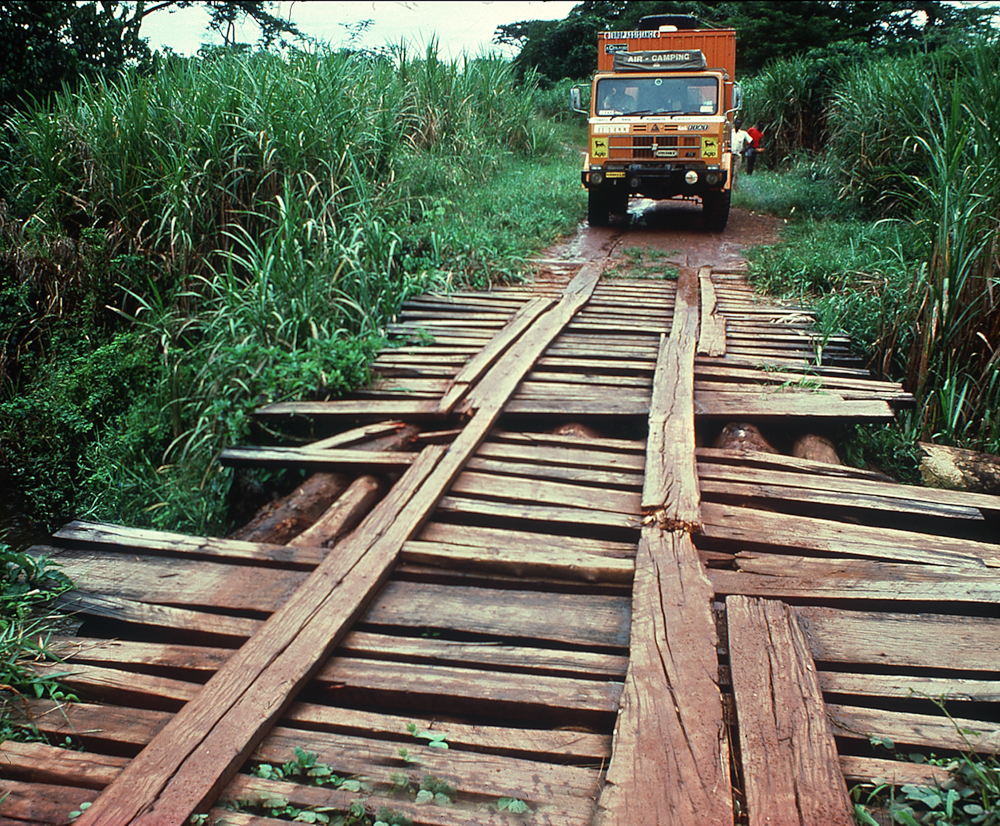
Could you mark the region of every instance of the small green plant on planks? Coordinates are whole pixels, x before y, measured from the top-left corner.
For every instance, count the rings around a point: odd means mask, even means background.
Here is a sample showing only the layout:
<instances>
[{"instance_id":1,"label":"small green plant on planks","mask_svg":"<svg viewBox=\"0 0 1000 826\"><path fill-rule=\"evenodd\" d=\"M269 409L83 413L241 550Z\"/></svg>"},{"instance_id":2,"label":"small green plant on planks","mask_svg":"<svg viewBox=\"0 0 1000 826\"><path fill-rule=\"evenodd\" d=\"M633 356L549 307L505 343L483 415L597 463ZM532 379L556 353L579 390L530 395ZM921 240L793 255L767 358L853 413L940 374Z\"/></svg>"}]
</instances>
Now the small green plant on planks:
<instances>
[{"instance_id":1,"label":"small green plant on planks","mask_svg":"<svg viewBox=\"0 0 1000 826\"><path fill-rule=\"evenodd\" d=\"M969 751L953 757L939 757L917 753L901 755L890 737L870 737L873 747L887 749L902 760L944 768L952 775L952 781L942 786L903 785L898 788L884 783L874 787L856 786L851 790L856 821L863 826L880 826L887 821L905 826L998 826L1000 822L1000 762L996 755L986 756ZM888 821L875 819L876 813L892 819ZM961 730L963 736L977 733Z\"/></svg>"},{"instance_id":2,"label":"small green plant on planks","mask_svg":"<svg viewBox=\"0 0 1000 826\"><path fill-rule=\"evenodd\" d=\"M315 753L296 747L294 751L295 758L282 764L260 763L253 768L252 775L266 780L332 788L360 795L351 801L346 811L336 807L298 807L279 791L263 794L255 799L231 801L225 806L235 811L302 823L327 824L331 826L411 826L411 819L389 807L383 806L375 810L369 806L367 795L372 793L377 784L370 778L338 775L330 765L320 761ZM419 778L403 772L393 772L389 775L390 795L418 806L453 807L458 801L458 788L448 781L428 773ZM449 749L446 733L424 729L411 722L406 725L406 732L429 748L444 750ZM513 815L529 814L532 809L523 799L503 795L493 804L496 811ZM408 766L419 766L420 759L403 746L399 751L400 759ZM191 820L192 826L217 826L207 821Z\"/></svg>"},{"instance_id":3,"label":"small green plant on planks","mask_svg":"<svg viewBox=\"0 0 1000 826\"><path fill-rule=\"evenodd\" d=\"M32 666L35 662L59 660L49 649L48 643L57 617L50 610L51 601L73 587L73 583L52 560L16 551L5 544L0 544L0 641L0 739L41 739L37 731L14 723L6 712L10 706L25 702L27 697L59 701L72 701L77 699L58 683L59 674L39 675Z\"/></svg>"}]
</instances>

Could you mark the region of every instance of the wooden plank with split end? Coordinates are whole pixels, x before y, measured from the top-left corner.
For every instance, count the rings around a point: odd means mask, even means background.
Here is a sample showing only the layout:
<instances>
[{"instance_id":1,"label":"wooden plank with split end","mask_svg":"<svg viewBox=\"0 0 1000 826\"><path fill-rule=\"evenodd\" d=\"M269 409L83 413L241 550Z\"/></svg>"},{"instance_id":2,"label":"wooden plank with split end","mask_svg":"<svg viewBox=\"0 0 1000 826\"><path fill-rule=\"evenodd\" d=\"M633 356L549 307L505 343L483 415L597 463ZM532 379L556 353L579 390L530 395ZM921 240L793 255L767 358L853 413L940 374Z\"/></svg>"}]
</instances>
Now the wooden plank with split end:
<instances>
[{"instance_id":1,"label":"wooden plank with split end","mask_svg":"<svg viewBox=\"0 0 1000 826\"><path fill-rule=\"evenodd\" d=\"M630 658L606 781L599 800L595 823L601 826L625 824L667 826L730 826L733 822L732 797L721 695L719 688L715 625L711 608L713 592L689 535L682 532L662 532L654 524L642 529L633 588Z\"/></svg>"},{"instance_id":2,"label":"wooden plank with split end","mask_svg":"<svg viewBox=\"0 0 1000 826\"><path fill-rule=\"evenodd\" d=\"M674 317L669 338L661 342L654 380L650 408L645 481L641 500L642 512L648 516L654 516L661 525L669 529L677 528L697 532L700 528L698 479L695 464L695 444L693 376L698 317L697 279L683 271L678 286Z\"/></svg>"},{"instance_id":3,"label":"wooden plank with split end","mask_svg":"<svg viewBox=\"0 0 1000 826\"><path fill-rule=\"evenodd\" d=\"M726 317L719 312L716 295L712 281L712 267L701 267L698 272L701 302L701 324L698 339L697 354L712 357L724 356L726 352Z\"/></svg>"},{"instance_id":4,"label":"wooden plank with split end","mask_svg":"<svg viewBox=\"0 0 1000 826\"><path fill-rule=\"evenodd\" d=\"M729 645L733 688L739 726L740 750L750 826L854 826L854 820L845 782L840 770L836 745L829 725L813 659L793 612L783 602L732 596L726 600Z\"/></svg>"}]
</instances>

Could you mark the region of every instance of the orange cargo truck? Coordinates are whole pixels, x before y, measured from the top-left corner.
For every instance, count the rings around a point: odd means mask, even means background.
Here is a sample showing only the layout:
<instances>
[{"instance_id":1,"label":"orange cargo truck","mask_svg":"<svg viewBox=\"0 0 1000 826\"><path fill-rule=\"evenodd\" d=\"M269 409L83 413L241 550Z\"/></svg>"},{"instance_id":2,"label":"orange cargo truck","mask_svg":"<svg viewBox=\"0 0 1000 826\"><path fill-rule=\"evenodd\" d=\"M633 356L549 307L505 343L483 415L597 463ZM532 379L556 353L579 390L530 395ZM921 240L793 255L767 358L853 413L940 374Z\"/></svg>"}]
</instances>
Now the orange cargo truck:
<instances>
[{"instance_id":1,"label":"orange cargo truck","mask_svg":"<svg viewBox=\"0 0 1000 826\"><path fill-rule=\"evenodd\" d=\"M680 198L701 200L706 229L721 232L728 220L732 182L731 150L732 118L741 105L742 90L735 82L735 29L700 29L695 18L683 16L654 16L641 18L638 31L598 32L598 69L593 79L589 113L581 108L579 88L572 91L573 108L589 115L588 151L581 179L589 194L588 218L591 225L607 225L611 214L626 214L631 194L655 199Z\"/></svg>"}]
</instances>

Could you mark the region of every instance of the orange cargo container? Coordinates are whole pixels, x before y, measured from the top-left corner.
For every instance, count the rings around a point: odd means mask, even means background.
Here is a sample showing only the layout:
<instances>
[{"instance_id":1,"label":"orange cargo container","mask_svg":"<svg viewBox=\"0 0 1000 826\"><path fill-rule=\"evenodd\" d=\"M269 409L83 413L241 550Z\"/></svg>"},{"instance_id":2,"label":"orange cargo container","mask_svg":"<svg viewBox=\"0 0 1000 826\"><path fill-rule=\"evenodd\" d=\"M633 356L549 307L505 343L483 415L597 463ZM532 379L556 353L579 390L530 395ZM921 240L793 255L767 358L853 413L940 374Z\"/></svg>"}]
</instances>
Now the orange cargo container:
<instances>
[{"instance_id":1,"label":"orange cargo container","mask_svg":"<svg viewBox=\"0 0 1000 826\"><path fill-rule=\"evenodd\" d=\"M589 218L592 225L607 224L612 213L627 213L629 196L638 195L656 199L685 198L701 200L706 228L721 232L728 220L733 168L731 151L732 117L740 105L741 91L735 81L735 31L731 29L699 29L694 18L677 16L643 17L638 30L598 33L598 70L593 79L589 125L589 146L581 181L589 192Z\"/></svg>"}]
</instances>

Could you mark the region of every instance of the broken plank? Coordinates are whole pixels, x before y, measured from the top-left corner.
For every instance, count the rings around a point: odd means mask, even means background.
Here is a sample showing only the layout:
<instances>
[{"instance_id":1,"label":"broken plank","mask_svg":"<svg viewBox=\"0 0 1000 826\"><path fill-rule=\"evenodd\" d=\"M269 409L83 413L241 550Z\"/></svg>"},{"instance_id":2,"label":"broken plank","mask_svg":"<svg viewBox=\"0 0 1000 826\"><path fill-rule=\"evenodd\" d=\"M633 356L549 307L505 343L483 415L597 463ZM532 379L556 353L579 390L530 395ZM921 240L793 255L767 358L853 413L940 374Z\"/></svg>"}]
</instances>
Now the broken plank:
<instances>
[{"instance_id":1,"label":"broken plank","mask_svg":"<svg viewBox=\"0 0 1000 826\"><path fill-rule=\"evenodd\" d=\"M719 686L715 623L711 608L713 593L688 533L663 533L653 524L642 531L633 589L630 661L616 728L612 755L594 823L599 825L636 824L732 826L733 816L725 727Z\"/></svg>"},{"instance_id":2,"label":"broken plank","mask_svg":"<svg viewBox=\"0 0 1000 826\"><path fill-rule=\"evenodd\" d=\"M782 602L733 596L726 600L729 649L734 696L739 725L740 753L750 826L855 826L852 808L839 767L837 750L826 716L825 707L813 659L793 612Z\"/></svg>"}]
</instances>

